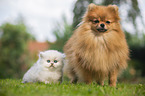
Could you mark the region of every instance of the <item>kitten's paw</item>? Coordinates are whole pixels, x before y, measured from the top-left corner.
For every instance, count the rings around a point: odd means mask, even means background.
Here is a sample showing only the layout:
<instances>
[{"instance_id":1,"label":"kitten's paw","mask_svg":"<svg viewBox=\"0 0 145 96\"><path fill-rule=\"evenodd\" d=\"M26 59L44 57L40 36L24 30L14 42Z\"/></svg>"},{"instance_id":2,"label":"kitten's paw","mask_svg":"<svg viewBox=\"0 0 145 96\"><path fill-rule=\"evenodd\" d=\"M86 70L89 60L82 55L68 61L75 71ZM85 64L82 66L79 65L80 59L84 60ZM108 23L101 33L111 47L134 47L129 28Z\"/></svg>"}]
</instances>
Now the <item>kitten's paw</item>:
<instances>
[{"instance_id":1,"label":"kitten's paw","mask_svg":"<svg viewBox=\"0 0 145 96\"><path fill-rule=\"evenodd\" d=\"M23 81L20 83L27 83L27 81Z\"/></svg>"}]
</instances>

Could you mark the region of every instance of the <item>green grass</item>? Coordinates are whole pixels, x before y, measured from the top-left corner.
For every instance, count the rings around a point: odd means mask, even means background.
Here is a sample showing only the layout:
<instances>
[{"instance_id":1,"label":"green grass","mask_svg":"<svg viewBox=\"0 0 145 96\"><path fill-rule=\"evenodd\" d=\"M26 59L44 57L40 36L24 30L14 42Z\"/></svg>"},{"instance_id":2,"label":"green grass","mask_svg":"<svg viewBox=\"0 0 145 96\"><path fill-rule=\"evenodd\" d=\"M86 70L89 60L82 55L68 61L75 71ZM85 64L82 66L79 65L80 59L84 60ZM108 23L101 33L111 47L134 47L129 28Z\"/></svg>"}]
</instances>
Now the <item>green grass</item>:
<instances>
[{"instance_id":1,"label":"green grass","mask_svg":"<svg viewBox=\"0 0 145 96\"><path fill-rule=\"evenodd\" d=\"M21 80L7 79L0 79L0 96L145 96L145 85L143 84L127 84L119 83L116 88L111 87L107 85L103 86L100 86L95 83L93 83L89 85L83 84L84 83L78 84L71 84L67 82L66 81L61 84L53 84L35 83L29 83L23 84L22 85Z\"/></svg>"}]
</instances>

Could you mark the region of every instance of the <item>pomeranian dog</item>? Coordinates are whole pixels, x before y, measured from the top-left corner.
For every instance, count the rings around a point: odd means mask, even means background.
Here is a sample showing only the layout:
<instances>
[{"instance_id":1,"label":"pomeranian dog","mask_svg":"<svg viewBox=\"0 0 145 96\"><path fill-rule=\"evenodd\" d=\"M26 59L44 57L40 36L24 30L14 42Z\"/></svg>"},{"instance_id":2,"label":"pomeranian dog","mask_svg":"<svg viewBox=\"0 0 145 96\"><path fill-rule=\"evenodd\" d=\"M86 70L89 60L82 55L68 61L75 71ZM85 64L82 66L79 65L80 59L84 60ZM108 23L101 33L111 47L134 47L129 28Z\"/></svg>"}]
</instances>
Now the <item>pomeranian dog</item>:
<instances>
[{"instance_id":1,"label":"pomeranian dog","mask_svg":"<svg viewBox=\"0 0 145 96\"><path fill-rule=\"evenodd\" d=\"M99 85L104 85L104 81L107 76L109 79L109 85L112 86L116 86L117 78L118 74L124 69L127 67L127 62L129 59L129 51L125 36L122 30L119 22L120 20L118 9L119 8L115 5L102 6L98 6L94 4L90 4L88 7L86 12L83 18L82 23L75 31L74 33L64 46L64 52L66 55L67 63L64 68L64 71L67 72L68 77L70 78L72 83L79 82L91 83L92 81L96 81Z\"/></svg>"},{"instance_id":2,"label":"pomeranian dog","mask_svg":"<svg viewBox=\"0 0 145 96\"><path fill-rule=\"evenodd\" d=\"M62 71L63 65L63 61L64 57L63 54L55 50L47 50L49 51L40 52L38 61L25 73L23 79L22 83L33 82L44 82L45 84L49 83L53 83L51 82L55 83L60 82L61 84L62 80L63 73Z\"/></svg>"}]
</instances>

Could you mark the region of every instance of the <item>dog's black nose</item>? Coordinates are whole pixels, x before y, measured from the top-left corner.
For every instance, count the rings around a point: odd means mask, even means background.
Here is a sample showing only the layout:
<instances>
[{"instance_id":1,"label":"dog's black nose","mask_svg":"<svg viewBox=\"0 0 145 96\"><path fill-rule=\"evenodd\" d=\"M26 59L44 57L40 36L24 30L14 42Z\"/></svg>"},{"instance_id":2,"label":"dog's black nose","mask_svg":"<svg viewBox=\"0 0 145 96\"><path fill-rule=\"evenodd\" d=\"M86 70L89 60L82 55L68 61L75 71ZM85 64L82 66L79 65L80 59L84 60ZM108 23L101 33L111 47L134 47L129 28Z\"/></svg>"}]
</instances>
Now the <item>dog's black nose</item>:
<instances>
[{"instance_id":1,"label":"dog's black nose","mask_svg":"<svg viewBox=\"0 0 145 96\"><path fill-rule=\"evenodd\" d=\"M99 25L102 27L103 29L105 26L103 23Z\"/></svg>"}]
</instances>

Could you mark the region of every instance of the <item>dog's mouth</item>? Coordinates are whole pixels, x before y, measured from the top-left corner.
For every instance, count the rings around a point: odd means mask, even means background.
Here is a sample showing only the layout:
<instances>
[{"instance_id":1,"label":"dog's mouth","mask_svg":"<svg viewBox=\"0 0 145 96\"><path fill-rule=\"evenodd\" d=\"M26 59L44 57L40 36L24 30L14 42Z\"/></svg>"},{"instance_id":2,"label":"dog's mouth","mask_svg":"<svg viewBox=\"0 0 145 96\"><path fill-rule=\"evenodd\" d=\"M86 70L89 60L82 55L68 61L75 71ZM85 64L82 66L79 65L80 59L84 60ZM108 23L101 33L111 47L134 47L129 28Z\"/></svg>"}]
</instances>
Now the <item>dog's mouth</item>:
<instances>
[{"instance_id":1,"label":"dog's mouth","mask_svg":"<svg viewBox=\"0 0 145 96\"><path fill-rule=\"evenodd\" d=\"M104 28L98 28L97 31L102 32L106 32L108 30Z\"/></svg>"}]
</instances>

